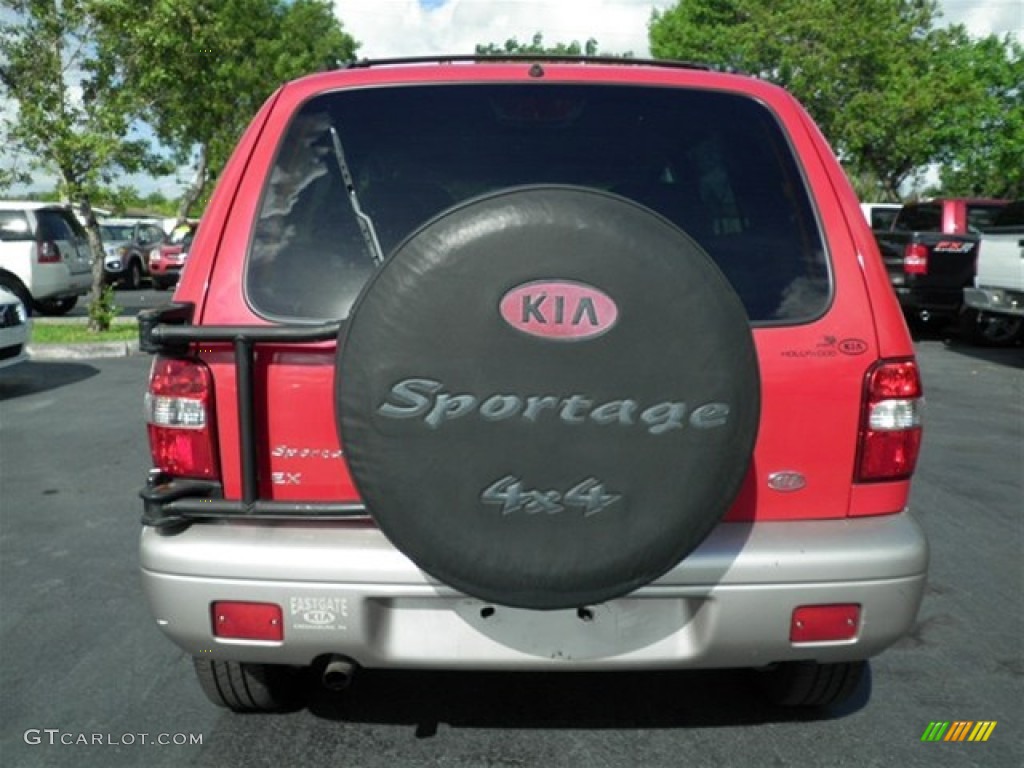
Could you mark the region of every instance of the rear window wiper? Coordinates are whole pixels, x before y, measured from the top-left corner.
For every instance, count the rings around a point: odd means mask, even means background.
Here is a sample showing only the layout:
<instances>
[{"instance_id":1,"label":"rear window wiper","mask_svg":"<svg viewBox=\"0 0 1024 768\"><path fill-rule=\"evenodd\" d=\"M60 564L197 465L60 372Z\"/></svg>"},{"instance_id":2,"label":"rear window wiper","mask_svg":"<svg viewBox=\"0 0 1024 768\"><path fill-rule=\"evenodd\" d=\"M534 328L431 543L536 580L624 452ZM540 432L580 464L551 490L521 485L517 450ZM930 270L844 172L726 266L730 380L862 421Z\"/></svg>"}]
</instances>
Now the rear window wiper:
<instances>
[{"instance_id":1,"label":"rear window wiper","mask_svg":"<svg viewBox=\"0 0 1024 768\"><path fill-rule=\"evenodd\" d=\"M341 141L336 129L332 124L330 131L335 157L342 175L348 199L358 224L362 236L368 250L375 264L379 266L383 260L383 253L371 217L363 211L359 203L357 191L352 174L346 159Z\"/></svg>"}]
</instances>

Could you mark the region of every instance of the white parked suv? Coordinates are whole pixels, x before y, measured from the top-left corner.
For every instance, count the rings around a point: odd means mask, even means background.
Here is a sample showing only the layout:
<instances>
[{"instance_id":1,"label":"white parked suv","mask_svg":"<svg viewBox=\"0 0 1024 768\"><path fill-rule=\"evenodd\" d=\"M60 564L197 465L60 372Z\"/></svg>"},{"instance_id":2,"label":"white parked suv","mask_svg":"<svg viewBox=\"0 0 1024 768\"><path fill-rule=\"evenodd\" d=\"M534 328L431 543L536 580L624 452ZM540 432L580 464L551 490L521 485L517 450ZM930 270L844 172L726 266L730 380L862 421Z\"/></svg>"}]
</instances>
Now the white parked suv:
<instances>
[{"instance_id":1,"label":"white parked suv","mask_svg":"<svg viewBox=\"0 0 1024 768\"><path fill-rule=\"evenodd\" d=\"M74 307L79 296L85 295L91 287L91 254L85 230L68 207L56 203L11 201L0 203L0 285L16 295L28 309L47 314L65 314Z\"/></svg>"},{"instance_id":2,"label":"white parked suv","mask_svg":"<svg viewBox=\"0 0 1024 768\"><path fill-rule=\"evenodd\" d=\"M31 331L31 320L28 315L28 311L17 297L9 291L0 286L0 370L28 360L27 347Z\"/></svg>"}]
</instances>

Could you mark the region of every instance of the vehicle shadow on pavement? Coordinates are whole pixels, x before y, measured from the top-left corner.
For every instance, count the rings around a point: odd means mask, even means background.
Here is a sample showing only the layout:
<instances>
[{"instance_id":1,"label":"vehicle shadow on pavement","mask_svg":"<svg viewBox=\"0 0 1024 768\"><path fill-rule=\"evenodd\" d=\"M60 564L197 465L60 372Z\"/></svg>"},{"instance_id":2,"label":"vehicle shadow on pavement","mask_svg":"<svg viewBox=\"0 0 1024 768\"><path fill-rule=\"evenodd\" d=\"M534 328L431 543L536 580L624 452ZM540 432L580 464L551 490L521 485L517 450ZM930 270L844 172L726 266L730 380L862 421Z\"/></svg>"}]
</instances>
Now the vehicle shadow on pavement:
<instances>
[{"instance_id":1,"label":"vehicle shadow on pavement","mask_svg":"<svg viewBox=\"0 0 1024 768\"><path fill-rule=\"evenodd\" d=\"M29 361L4 371L0 376L0 401L10 400L59 388L80 382L99 374L99 369L87 364L64 362L41 362Z\"/></svg>"},{"instance_id":2,"label":"vehicle shadow on pavement","mask_svg":"<svg viewBox=\"0 0 1024 768\"><path fill-rule=\"evenodd\" d=\"M454 728L554 729L648 729L714 727L783 722L826 720L844 717L865 707L871 696L870 664L855 695L839 708L812 710L797 710L769 705L758 698L747 670L604 672L437 672L360 670L349 689L335 694L322 689L313 690L308 710L317 717L345 722L413 725L417 738L432 738L441 724Z\"/></svg>"}]
</instances>

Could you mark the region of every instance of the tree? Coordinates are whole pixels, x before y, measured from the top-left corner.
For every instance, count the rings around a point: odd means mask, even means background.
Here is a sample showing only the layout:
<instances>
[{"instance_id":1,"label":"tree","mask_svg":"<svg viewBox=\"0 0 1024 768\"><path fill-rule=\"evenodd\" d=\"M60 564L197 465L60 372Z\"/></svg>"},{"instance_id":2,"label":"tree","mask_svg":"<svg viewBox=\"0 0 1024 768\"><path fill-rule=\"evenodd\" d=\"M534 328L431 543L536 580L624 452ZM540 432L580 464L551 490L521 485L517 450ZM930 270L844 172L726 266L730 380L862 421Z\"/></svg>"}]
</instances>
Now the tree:
<instances>
[{"instance_id":1,"label":"tree","mask_svg":"<svg viewBox=\"0 0 1024 768\"><path fill-rule=\"evenodd\" d=\"M965 137L956 126L962 115L978 108L978 93L958 90L964 75L956 68L968 39L962 27L934 28L937 11L935 0L863 0L857 4L841 0L686 0L667 10L653 12L649 30L652 52L658 57L705 60L724 69L744 72L772 81L790 90L807 108L835 148L846 169L863 189L873 184L878 198L899 200L900 188L924 167L954 153Z\"/></svg>"},{"instance_id":2,"label":"tree","mask_svg":"<svg viewBox=\"0 0 1024 768\"><path fill-rule=\"evenodd\" d=\"M975 92L970 101L976 105L974 109L962 113L952 127L959 133L959 139L941 159L940 180L942 194L957 196L988 196L1015 199L1024 198L1024 47L1007 37L1001 40L993 36L970 42L958 49L959 58L954 66L960 77L959 87Z\"/></svg>"},{"instance_id":3,"label":"tree","mask_svg":"<svg viewBox=\"0 0 1024 768\"><path fill-rule=\"evenodd\" d=\"M476 45L475 52L479 55L495 56L504 54L511 55L542 55L592 56L605 55L598 53L598 44L596 40L590 37L582 47L577 40L567 44L563 43L557 43L553 46L545 46L543 42L543 36L541 32L536 32L529 44L521 43L514 37L506 40L502 47L494 43Z\"/></svg>"},{"instance_id":4,"label":"tree","mask_svg":"<svg viewBox=\"0 0 1024 768\"><path fill-rule=\"evenodd\" d=\"M0 18L0 96L16 108L16 118L4 120L0 128L2 144L27 159L27 166L6 176L5 182L30 180L33 171L57 172L65 199L79 206L84 215L92 253L93 279L90 306L99 306L103 290L103 252L98 225L92 211L92 200L103 185L110 183L117 171L161 170L160 162L143 140L126 139L134 107L130 94L119 88L108 61L90 43L97 24L86 2L75 0L23 0L4 3L5 12ZM90 313L90 329L104 330L109 321Z\"/></svg>"},{"instance_id":5,"label":"tree","mask_svg":"<svg viewBox=\"0 0 1024 768\"><path fill-rule=\"evenodd\" d=\"M328 0L222 0L215 3L204 0L152 3L135 0L104 0L96 4L103 23L96 42L113 58L126 88L146 101L142 117L152 126L161 141L176 152L179 160L195 162L195 175L178 208L178 219L183 221L227 161L239 137L264 101L282 82L353 59L358 45L343 29Z\"/></svg>"}]
</instances>

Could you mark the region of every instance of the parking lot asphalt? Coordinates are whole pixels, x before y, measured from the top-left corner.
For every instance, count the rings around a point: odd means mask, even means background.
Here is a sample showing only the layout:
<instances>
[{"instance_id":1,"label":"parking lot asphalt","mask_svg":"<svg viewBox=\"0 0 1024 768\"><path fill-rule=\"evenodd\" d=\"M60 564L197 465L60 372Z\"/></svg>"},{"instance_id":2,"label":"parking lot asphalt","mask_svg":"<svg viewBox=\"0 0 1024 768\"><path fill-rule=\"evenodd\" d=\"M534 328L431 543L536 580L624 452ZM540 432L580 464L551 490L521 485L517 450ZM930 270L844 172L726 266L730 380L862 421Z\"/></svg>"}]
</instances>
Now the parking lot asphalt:
<instances>
[{"instance_id":1,"label":"parking lot asphalt","mask_svg":"<svg viewBox=\"0 0 1024 768\"><path fill-rule=\"evenodd\" d=\"M137 568L141 485L149 462L141 404L148 364L144 355L112 360L33 362L4 371L0 391L0 766L134 767L308 765L395 768L399 766L668 768L678 766L838 766L919 768L1024 765L1024 669L1021 553L1024 541L1020 502L1024 495L1024 350L986 350L935 339L917 342L927 399L924 446L910 504L932 543L929 587L913 633L873 660L861 693L843 710L806 716L762 706L752 698L741 673L724 671L596 674L516 674L362 670L344 695L317 693L306 710L272 717L232 715L207 703L195 682L189 658L162 636L145 607ZM921 736L931 721L982 720L998 722L986 744L924 743Z\"/></svg>"}]
</instances>

